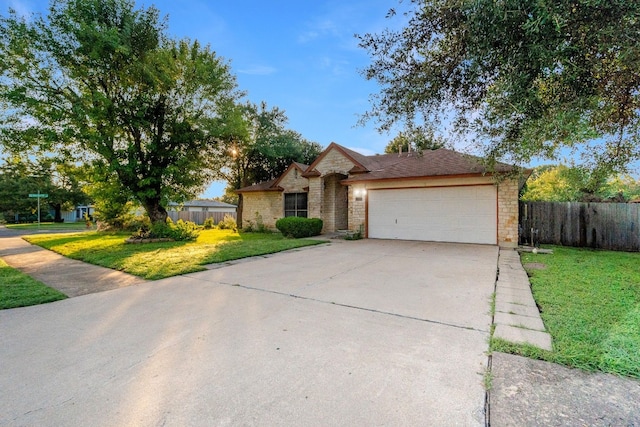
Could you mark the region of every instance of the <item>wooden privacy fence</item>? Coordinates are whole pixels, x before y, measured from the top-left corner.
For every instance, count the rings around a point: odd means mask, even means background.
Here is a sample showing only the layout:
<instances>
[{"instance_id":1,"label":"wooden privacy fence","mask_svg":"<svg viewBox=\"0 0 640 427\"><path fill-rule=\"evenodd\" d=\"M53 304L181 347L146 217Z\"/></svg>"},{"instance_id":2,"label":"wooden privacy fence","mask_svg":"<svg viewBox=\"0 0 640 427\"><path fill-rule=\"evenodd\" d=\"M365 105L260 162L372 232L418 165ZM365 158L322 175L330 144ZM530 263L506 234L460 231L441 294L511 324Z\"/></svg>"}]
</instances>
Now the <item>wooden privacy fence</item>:
<instances>
[{"instance_id":1,"label":"wooden privacy fence","mask_svg":"<svg viewBox=\"0 0 640 427\"><path fill-rule=\"evenodd\" d=\"M520 243L528 244L532 242L537 243L627 251L640 251L640 203L590 203L568 202L520 202Z\"/></svg>"},{"instance_id":2,"label":"wooden privacy fence","mask_svg":"<svg viewBox=\"0 0 640 427\"><path fill-rule=\"evenodd\" d=\"M197 224L202 225L206 218L212 217L214 220L215 225L222 220L225 215L229 215L237 220L236 213L234 212L219 212L185 211L169 211L168 216L175 222L180 219L184 221L191 221Z\"/></svg>"}]
</instances>

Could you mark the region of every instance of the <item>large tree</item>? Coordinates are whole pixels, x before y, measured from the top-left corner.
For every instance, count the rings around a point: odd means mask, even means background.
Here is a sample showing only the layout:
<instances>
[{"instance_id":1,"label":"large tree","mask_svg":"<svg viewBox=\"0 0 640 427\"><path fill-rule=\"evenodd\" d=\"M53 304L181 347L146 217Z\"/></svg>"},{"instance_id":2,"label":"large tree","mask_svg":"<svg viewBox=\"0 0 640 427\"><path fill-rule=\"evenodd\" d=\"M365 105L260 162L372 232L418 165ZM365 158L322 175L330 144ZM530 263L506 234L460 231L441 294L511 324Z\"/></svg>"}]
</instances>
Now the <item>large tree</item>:
<instances>
[{"instance_id":1,"label":"large tree","mask_svg":"<svg viewBox=\"0 0 640 427\"><path fill-rule=\"evenodd\" d=\"M101 167L106 178L115 178L124 193L143 206L152 221L164 221L167 215L165 207L169 201L179 202L196 195L214 178L213 155L225 132L224 113L239 95L228 65L209 48L188 40L174 41L167 36L166 23L154 7L135 10L133 0L53 0L47 17L36 15L27 20L21 18L13 11L0 19L0 120L0 142L7 151L35 149L85 157Z\"/></svg>"},{"instance_id":2,"label":"large tree","mask_svg":"<svg viewBox=\"0 0 640 427\"><path fill-rule=\"evenodd\" d=\"M445 143L443 138L435 134L432 128L425 126L410 126L405 130L400 132L389 142L385 148L385 153L394 153L414 151L419 152L426 150L433 150L444 147Z\"/></svg>"},{"instance_id":3,"label":"large tree","mask_svg":"<svg viewBox=\"0 0 640 427\"><path fill-rule=\"evenodd\" d=\"M276 178L284 172L292 162L310 163L321 153L322 147L317 143L308 141L299 133L287 128L288 119L284 111L277 107L268 107L266 103L262 101L259 105L249 102L237 106L235 112L230 114L227 121L230 125L226 128L228 145L221 146L216 157L218 162L218 178L227 181L227 195L239 188L266 181ZM242 196L238 200L238 212L239 224L242 220Z\"/></svg>"},{"instance_id":4,"label":"large tree","mask_svg":"<svg viewBox=\"0 0 640 427\"><path fill-rule=\"evenodd\" d=\"M554 157L562 147L571 147L585 155L585 163L606 173L623 170L630 162L639 157L640 89L640 2L624 0L583 0L561 1L519 0L412 0L403 3L404 28L359 36L360 45L369 52L373 62L362 72L367 79L380 82L380 92L372 96L372 107L363 117L363 121L373 118L384 131L394 124L419 119L429 122L454 118L455 129L469 135L475 135L484 146L490 158L526 163L534 156Z\"/></svg>"},{"instance_id":5,"label":"large tree","mask_svg":"<svg viewBox=\"0 0 640 427\"><path fill-rule=\"evenodd\" d=\"M640 197L640 181L629 175L619 175L604 180L600 177L594 177L589 171L581 167L561 165L548 165L536 167L527 181L521 198L523 201L586 202L625 202Z\"/></svg>"}]
</instances>

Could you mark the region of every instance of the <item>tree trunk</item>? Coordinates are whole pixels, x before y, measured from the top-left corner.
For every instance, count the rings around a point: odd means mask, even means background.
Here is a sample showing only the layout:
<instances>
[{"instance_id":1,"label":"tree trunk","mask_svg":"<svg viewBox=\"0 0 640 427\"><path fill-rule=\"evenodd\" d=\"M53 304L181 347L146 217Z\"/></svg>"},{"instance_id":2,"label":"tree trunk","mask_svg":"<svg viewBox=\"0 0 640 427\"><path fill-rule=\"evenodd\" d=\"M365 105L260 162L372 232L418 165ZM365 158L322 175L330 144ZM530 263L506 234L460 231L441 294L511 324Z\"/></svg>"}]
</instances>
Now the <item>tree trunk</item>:
<instances>
[{"instance_id":1,"label":"tree trunk","mask_svg":"<svg viewBox=\"0 0 640 427\"><path fill-rule=\"evenodd\" d=\"M242 227L243 207L243 194L239 193L241 194L238 194L238 203L236 211L236 222L239 229L243 228Z\"/></svg>"},{"instance_id":2,"label":"tree trunk","mask_svg":"<svg viewBox=\"0 0 640 427\"><path fill-rule=\"evenodd\" d=\"M61 204L59 203L55 203L57 204L53 204L52 206L55 212L54 217L54 222L59 223L63 222L62 221L61 210Z\"/></svg>"},{"instance_id":3,"label":"tree trunk","mask_svg":"<svg viewBox=\"0 0 640 427\"><path fill-rule=\"evenodd\" d=\"M142 202L143 205L152 223L166 222L168 215L166 210L160 203L158 199L149 199Z\"/></svg>"}]
</instances>

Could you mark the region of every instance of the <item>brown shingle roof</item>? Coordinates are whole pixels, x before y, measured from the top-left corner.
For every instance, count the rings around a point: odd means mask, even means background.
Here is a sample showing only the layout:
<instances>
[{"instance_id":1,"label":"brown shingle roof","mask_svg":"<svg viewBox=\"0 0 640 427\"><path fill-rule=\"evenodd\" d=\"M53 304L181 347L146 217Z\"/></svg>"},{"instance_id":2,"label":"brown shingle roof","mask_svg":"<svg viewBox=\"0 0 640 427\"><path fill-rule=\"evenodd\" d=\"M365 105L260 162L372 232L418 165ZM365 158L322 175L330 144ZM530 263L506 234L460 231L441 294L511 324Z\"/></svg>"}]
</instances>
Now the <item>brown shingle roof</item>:
<instances>
[{"instance_id":1,"label":"brown shingle roof","mask_svg":"<svg viewBox=\"0 0 640 427\"><path fill-rule=\"evenodd\" d=\"M304 171L303 176L308 177L321 176L315 167L331 148L335 148L352 161L356 165L349 171L350 177L341 182L345 184L377 180L400 179L406 179L441 176L481 175L489 172L480 158L443 148L435 150L428 150L418 153L387 154L368 156L361 154L332 142L310 166L294 163L300 170ZM270 191L284 191L278 186L280 178L237 190L237 192ZM512 166L502 163L496 163L494 172L506 172L514 170Z\"/></svg>"},{"instance_id":2,"label":"brown shingle roof","mask_svg":"<svg viewBox=\"0 0 640 427\"><path fill-rule=\"evenodd\" d=\"M376 180L414 178L437 176L464 175L475 175L487 173L487 169L482 163L480 158L456 152L448 149L441 148L436 150L427 150L421 153L388 154L373 156L366 156L369 161L369 172L349 177L341 182L346 183ZM499 162L495 168L496 172L505 172L511 170L511 166Z\"/></svg>"},{"instance_id":3,"label":"brown shingle roof","mask_svg":"<svg viewBox=\"0 0 640 427\"><path fill-rule=\"evenodd\" d=\"M270 191L283 191L283 188L275 185L279 178L246 187L244 187L234 191L237 193L251 192Z\"/></svg>"},{"instance_id":4,"label":"brown shingle roof","mask_svg":"<svg viewBox=\"0 0 640 427\"><path fill-rule=\"evenodd\" d=\"M305 164L297 162L293 162L294 165L298 167L301 171L304 171L310 166Z\"/></svg>"},{"instance_id":5,"label":"brown shingle roof","mask_svg":"<svg viewBox=\"0 0 640 427\"><path fill-rule=\"evenodd\" d=\"M237 193L251 192L268 191L284 191L284 189L278 185L283 176L292 168L298 168L302 173L307 170L309 166L305 164L297 162L293 162L282 175L272 180L241 188L235 191Z\"/></svg>"}]
</instances>

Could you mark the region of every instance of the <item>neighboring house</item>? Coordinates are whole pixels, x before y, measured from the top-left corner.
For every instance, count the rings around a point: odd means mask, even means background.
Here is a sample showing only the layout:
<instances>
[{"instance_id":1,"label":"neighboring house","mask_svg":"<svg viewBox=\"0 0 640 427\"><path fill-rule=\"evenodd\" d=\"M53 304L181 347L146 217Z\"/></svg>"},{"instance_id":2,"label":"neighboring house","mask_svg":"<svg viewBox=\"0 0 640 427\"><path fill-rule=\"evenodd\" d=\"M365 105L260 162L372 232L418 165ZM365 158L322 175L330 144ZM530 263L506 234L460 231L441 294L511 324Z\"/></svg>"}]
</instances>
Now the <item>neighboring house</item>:
<instances>
[{"instance_id":1,"label":"neighboring house","mask_svg":"<svg viewBox=\"0 0 640 427\"><path fill-rule=\"evenodd\" d=\"M168 210L188 212L218 212L235 214L236 210L236 206L231 204L226 203L213 200L191 200L180 204L172 202L169 203L167 208Z\"/></svg>"},{"instance_id":2,"label":"neighboring house","mask_svg":"<svg viewBox=\"0 0 640 427\"><path fill-rule=\"evenodd\" d=\"M231 204L221 202L212 200L192 200L179 204L170 202L167 208L169 217L174 221L181 219L185 221L192 221L198 224L203 224L207 218L212 218L216 224L223 219L226 214L236 218L236 206Z\"/></svg>"},{"instance_id":3,"label":"neighboring house","mask_svg":"<svg viewBox=\"0 0 640 427\"><path fill-rule=\"evenodd\" d=\"M518 204L519 182L514 179L495 180L485 169L477 158L446 149L411 153L365 156L332 142L310 166L294 163L277 179L236 190L243 196L243 217L251 221L256 213L260 215L264 224L273 228L277 219L287 216L317 217L323 220L325 234L341 230L363 231L367 238L419 240L491 244L515 247L518 241ZM513 167L498 163L496 173L509 172Z\"/></svg>"},{"instance_id":4,"label":"neighboring house","mask_svg":"<svg viewBox=\"0 0 640 427\"><path fill-rule=\"evenodd\" d=\"M67 211L62 211L61 216L64 222L70 222L85 221L85 215L89 215L90 218L94 218L93 217L95 210L93 205L77 205L73 210ZM51 216L54 216L55 211L51 210L49 212Z\"/></svg>"}]
</instances>

